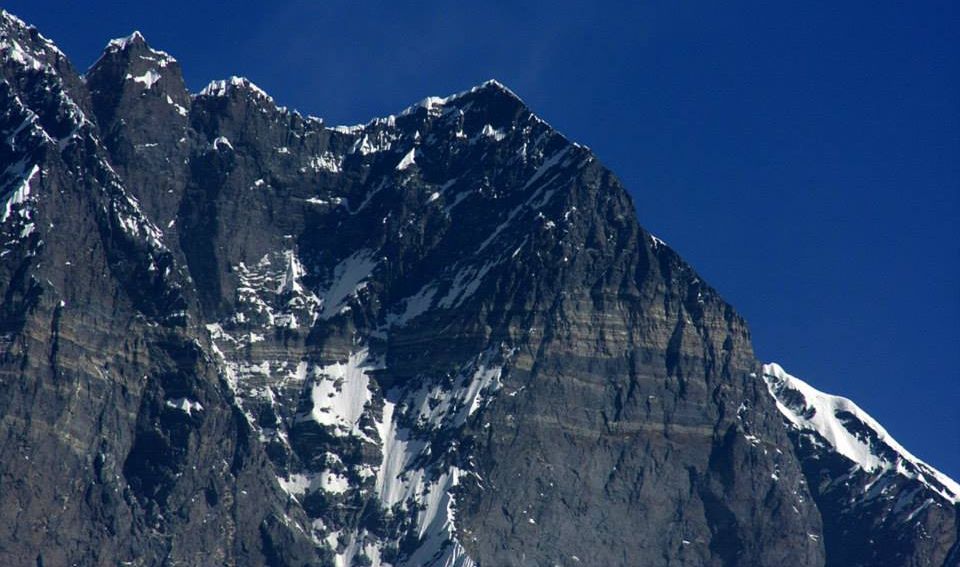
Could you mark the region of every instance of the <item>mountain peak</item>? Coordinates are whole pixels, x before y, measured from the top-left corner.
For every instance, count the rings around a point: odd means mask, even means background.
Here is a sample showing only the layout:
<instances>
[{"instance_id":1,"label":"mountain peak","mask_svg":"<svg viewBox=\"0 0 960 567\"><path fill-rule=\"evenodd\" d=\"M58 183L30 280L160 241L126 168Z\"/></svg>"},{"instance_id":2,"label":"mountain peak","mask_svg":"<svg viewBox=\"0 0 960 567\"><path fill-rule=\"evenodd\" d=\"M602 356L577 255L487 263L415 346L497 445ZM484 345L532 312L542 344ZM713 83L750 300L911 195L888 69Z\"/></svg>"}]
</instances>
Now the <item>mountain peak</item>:
<instances>
[{"instance_id":1,"label":"mountain peak","mask_svg":"<svg viewBox=\"0 0 960 567\"><path fill-rule=\"evenodd\" d=\"M177 105L186 105L188 100L179 67L175 58L163 51L150 47L142 33L137 30L127 36L110 40L98 60L91 65L86 74L88 84L94 99L107 100L112 101L106 106L112 109L118 101L125 85L133 87L139 96L148 91L158 95L170 95ZM105 107L97 103L102 111Z\"/></svg>"},{"instance_id":2,"label":"mountain peak","mask_svg":"<svg viewBox=\"0 0 960 567\"><path fill-rule=\"evenodd\" d=\"M125 37L112 39L108 42L106 50L125 50L132 46L142 45L143 46L148 46L145 38L139 30L132 31L132 33Z\"/></svg>"},{"instance_id":3,"label":"mountain peak","mask_svg":"<svg viewBox=\"0 0 960 567\"><path fill-rule=\"evenodd\" d=\"M105 47L99 59L90 68L95 68L109 56L113 58L120 57L128 59L132 56L138 55L145 60L157 62L162 67L176 61L169 53L151 47L144 36L138 29L127 36L110 40Z\"/></svg>"},{"instance_id":4,"label":"mountain peak","mask_svg":"<svg viewBox=\"0 0 960 567\"><path fill-rule=\"evenodd\" d=\"M22 20L16 16L4 9L0 9L0 18L4 23L11 24L17 27L26 29L30 27Z\"/></svg>"},{"instance_id":5,"label":"mountain peak","mask_svg":"<svg viewBox=\"0 0 960 567\"><path fill-rule=\"evenodd\" d=\"M510 89L495 79L491 79L465 90L445 97L429 96L403 110L399 116L409 115L424 109L429 113L440 114L452 107L458 107L465 108L469 103L481 100L484 107L507 110L508 114L526 109L526 105L521 98Z\"/></svg>"},{"instance_id":6,"label":"mountain peak","mask_svg":"<svg viewBox=\"0 0 960 567\"><path fill-rule=\"evenodd\" d=\"M0 120L0 266L0 420L10 441L0 444L0 478L25 479L0 489L0 565L148 562L283 566L329 564L385 567L535 564L776 565L956 565L960 519L956 484L912 456L851 401L824 394L756 359L746 323L677 253L640 227L633 200L611 170L537 116L503 83L493 79L357 127L329 128L276 108L268 94L243 76L214 81L191 97L178 63L150 48L141 32L111 41L84 79L6 14L0 19L1 97L8 110ZM57 530L22 530L60 513Z\"/></svg>"},{"instance_id":7,"label":"mountain peak","mask_svg":"<svg viewBox=\"0 0 960 567\"><path fill-rule=\"evenodd\" d=\"M490 90L506 94L518 100L522 100L514 91L496 79L490 78L479 85L473 88L479 90Z\"/></svg>"},{"instance_id":8,"label":"mountain peak","mask_svg":"<svg viewBox=\"0 0 960 567\"><path fill-rule=\"evenodd\" d=\"M274 104L274 99L261 88L246 77L232 76L224 80L216 80L212 81L198 93L198 96L215 97L224 97L231 96L236 93L244 93Z\"/></svg>"}]
</instances>

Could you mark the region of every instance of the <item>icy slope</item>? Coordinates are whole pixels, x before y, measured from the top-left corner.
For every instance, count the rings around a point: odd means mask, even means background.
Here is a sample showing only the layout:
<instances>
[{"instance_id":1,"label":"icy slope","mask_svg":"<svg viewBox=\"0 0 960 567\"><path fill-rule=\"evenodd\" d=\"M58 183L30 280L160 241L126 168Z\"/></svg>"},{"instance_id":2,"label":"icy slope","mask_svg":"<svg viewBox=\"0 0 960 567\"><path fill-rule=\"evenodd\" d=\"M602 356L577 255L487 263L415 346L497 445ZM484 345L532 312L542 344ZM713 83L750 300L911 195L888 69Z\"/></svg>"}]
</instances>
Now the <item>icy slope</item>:
<instances>
[{"instance_id":1,"label":"icy slope","mask_svg":"<svg viewBox=\"0 0 960 567\"><path fill-rule=\"evenodd\" d=\"M918 480L952 504L960 503L960 484L914 456L895 440L889 434L879 423L850 400L821 392L800 379L789 374L777 363L763 365L764 379L780 410L793 427L800 431L811 434L821 443L852 461L856 466L869 473L881 473L891 471L908 478Z\"/></svg>"}]
</instances>

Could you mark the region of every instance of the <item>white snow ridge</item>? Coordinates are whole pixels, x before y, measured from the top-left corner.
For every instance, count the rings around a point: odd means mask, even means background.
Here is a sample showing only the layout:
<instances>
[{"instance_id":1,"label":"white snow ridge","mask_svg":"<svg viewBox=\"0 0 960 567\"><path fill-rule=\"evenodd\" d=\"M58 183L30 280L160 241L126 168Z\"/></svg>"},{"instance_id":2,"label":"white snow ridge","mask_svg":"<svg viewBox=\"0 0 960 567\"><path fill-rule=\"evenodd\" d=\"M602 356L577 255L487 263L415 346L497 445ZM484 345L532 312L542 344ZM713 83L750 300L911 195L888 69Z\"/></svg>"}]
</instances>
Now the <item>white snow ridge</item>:
<instances>
[{"instance_id":1,"label":"white snow ridge","mask_svg":"<svg viewBox=\"0 0 960 567\"><path fill-rule=\"evenodd\" d=\"M914 456L890 436L888 432L874 419L850 400L821 392L800 379L789 374L777 363L763 365L763 378L780 411L795 429L815 434L832 449L866 472L883 474L891 471L907 478L918 480L952 504L960 503L960 484ZM862 431L865 426L873 435L865 435Z\"/></svg>"}]
</instances>

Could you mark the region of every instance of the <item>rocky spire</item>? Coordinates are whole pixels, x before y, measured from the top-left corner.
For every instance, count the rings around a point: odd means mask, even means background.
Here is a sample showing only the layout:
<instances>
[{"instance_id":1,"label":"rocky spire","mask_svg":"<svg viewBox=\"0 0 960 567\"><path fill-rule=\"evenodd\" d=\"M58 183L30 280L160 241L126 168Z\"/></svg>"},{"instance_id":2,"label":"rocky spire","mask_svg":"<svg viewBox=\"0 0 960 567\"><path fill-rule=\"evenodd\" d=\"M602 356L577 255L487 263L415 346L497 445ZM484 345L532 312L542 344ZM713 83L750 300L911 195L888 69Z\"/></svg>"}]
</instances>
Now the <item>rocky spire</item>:
<instances>
[{"instance_id":1,"label":"rocky spire","mask_svg":"<svg viewBox=\"0 0 960 567\"><path fill-rule=\"evenodd\" d=\"M100 57L87 71L86 80L92 99L93 110L112 163L151 217L166 230L175 215L183 189L185 163L191 142L188 127L191 100L185 86L179 62L167 53L150 47L143 35L136 31L127 37L111 40ZM168 169L169 175L152 176L141 167L145 164Z\"/></svg>"}]
</instances>

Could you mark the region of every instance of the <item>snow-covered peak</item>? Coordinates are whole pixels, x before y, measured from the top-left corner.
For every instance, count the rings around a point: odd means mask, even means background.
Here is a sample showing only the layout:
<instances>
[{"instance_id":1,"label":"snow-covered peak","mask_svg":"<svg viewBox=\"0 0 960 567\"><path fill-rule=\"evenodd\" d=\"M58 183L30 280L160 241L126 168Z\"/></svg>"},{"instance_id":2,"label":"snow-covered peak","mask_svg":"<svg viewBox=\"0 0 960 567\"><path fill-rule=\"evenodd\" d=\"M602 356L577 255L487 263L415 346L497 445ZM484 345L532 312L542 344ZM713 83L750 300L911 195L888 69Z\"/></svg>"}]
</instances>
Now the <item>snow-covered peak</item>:
<instances>
[{"instance_id":1,"label":"snow-covered peak","mask_svg":"<svg viewBox=\"0 0 960 567\"><path fill-rule=\"evenodd\" d=\"M16 16L4 9L0 9L0 17L4 22L14 26L18 28L25 29L31 27L22 20Z\"/></svg>"},{"instance_id":2,"label":"snow-covered peak","mask_svg":"<svg viewBox=\"0 0 960 567\"><path fill-rule=\"evenodd\" d=\"M133 45L138 43L146 45L146 41L145 38L140 31L136 30L126 37L112 39L108 42L107 47L108 50L124 50Z\"/></svg>"},{"instance_id":3,"label":"snow-covered peak","mask_svg":"<svg viewBox=\"0 0 960 567\"><path fill-rule=\"evenodd\" d=\"M494 79L489 80L463 91L445 97L429 96L402 111L399 116L408 115L420 109L426 109L429 113L433 113L437 114L442 113L446 106L450 105L462 98L472 94L487 91L493 91L507 95L522 104L522 99L506 86Z\"/></svg>"},{"instance_id":4,"label":"snow-covered peak","mask_svg":"<svg viewBox=\"0 0 960 567\"><path fill-rule=\"evenodd\" d=\"M504 84L495 79L490 79L475 87L472 91L487 89L494 89L509 95L518 100L522 100L517 94Z\"/></svg>"},{"instance_id":5,"label":"snow-covered peak","mask_svg":"<svg viewBox=\"0 0 960 567\"><path fill-rule=\"evenodd\" d=\"M916 479L952 503L960 503L960 484L914 456L901 445L873 418L849 399L824 393L814 388L802 380L789 374L777 363L763 365L764 380L780 411L796 429L817 434L830 448L851 461L858 467L869 473L881 473L892 471L907 478Z\"/></svg>"},{"instance_id":6,"label":"snow-covered peak","mask_svg":"<svg viewBox=\"0 0 960 567\"><path fill-rule=\"evenodd\" d=\"M245 77L232 76L228 79L211 81L198 95L203 96L217 97L228 96L236 91L240 91L251 94L256 97L274 104L274 99L254 83Z\"/></svg>"},{"instance_id":7,"label":"snow-covered peak","mask_svg":"<svg viewBox=\"0 0 960 567\"><path fill-rule=\"evenodd\" d=\"M63 52L51 41L37 32L35 26L27 24L19 18L5 10L0 10L0 53L0 57L12 60L27 68L37 71L46 68L46 72L51 72L52 68L47 63L52 60L52 56L65 58Z\"/></svg>"},{"instance_id":8,"label":"snow-covered peak","mask_svg":"<svg viewBox=\"0 0 960 567\"><path fill-rule=\"evenodd\" d=\"M137 48L136 53L141 53L148 52L150 55L142 55L141 59L154 61L160 67L166 67L167 65L176 61L169 53L150 47L142 33L136 30L127 36L110 40L105 48L101 57L90 67L95 69L107 54L122 54L134 48Z\"/></svg>"},{"instance_id":9,"label":"snow-covered peak","mask_svg":"<svg viewBox=\"0 0 960 567\"><path fill-rule=\"evenodd\" d=\"M384 124L393 126L397 117L407 116L426 109L428 115L435 117L441 116L450 111L456 110L460 100L470 95L483 92L496 92L505 95L520 104L524 104L521 98L506 86L493 78L478 85L445 97L429 96L406 108L396 115L390 115L386 117L374 119L366 123L351 125L338 125L327 127L332 131L347 135L359 135L369 127ZM540 120L537 116L533 116L536 120ZM201 94L205 94L202 90Z\"/></svg>"}]
</instances>

